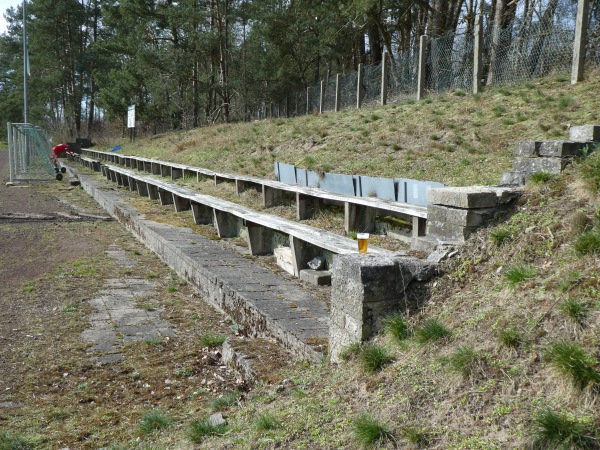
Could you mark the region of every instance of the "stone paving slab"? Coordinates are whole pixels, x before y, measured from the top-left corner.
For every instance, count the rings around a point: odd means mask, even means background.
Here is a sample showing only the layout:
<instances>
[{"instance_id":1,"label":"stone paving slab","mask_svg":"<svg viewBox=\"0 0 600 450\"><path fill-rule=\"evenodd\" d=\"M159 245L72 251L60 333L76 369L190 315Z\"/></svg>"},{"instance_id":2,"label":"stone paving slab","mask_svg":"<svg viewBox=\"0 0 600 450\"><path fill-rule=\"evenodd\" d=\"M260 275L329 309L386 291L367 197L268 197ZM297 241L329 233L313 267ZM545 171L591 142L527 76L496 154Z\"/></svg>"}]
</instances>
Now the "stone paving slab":
<instances>
[{"instance_id":1,"label":"stone paving slab","mask_svg":"<svg viewBox=\"0 0 600 450\"><path fill-rule=\"evenodd\" d=\"M187 228L179 228L147 220L132 207L126 204L124 199L134 195L127 190L106 189L107 182L79 174L81 185L102 206L137 238L150 248L181 277L192 284L206 301L229 316L252 335L258 337L273 337L298 357L316 362L322 359L329 333L329 312L326 305L311 294L301 289L297 283L279 276L220 244L196 234Z\"/></svg>"},{"instance_id":2,"label":"stone paving slab","mask_svg":"<svg viewBox=\"0 0 600 450\"><path fill-rule=\"evenodd\" d=\"M108 364L123 360L122 350L124 345L135 342L171 336L174 332L167 323L160 318L163 309L148 311L137 307L135 302L140 296L157 295L157 284L146 280L131 278L107 279L103 287L89 303L95 310L88 318L90 327L81 334L82 339L92 345L86 351L97 364ZM135 263L125 253L118 249L111 249L107 254L123 267L134 267Z\"/></svg>"}]
</instances>

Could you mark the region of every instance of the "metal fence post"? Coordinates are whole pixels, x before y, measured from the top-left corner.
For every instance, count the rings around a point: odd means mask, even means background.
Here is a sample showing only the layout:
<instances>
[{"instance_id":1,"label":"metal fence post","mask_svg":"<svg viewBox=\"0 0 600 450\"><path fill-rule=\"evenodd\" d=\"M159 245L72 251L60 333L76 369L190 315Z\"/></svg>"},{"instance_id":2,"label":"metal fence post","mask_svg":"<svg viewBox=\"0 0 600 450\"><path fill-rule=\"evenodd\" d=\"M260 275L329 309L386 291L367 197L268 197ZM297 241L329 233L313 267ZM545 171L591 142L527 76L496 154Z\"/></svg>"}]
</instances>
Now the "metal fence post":
<instances>
[{"instance_id":1,"label":"metal fence post","mask_svg":"<svg viewBox=\"0 0 600 450\"><path fill-rule=\"evenodd\" d=\"M382 59L381 86L381 93L380 102L382 106L386 105L387 100L388 78L388 72L389 56L387 51L383 51Z\"/></svg>"},{"instance_id":2,"label":"metal fence post","mask_svg":"<svg viewBox=\"0 0 600 450\"><path fill-rule=\"evenodd\" d=\"M474 56L473 77L473 94L479 93L481 88L481 80L483 72L482 48L483 40L483 29L481 21L481 14L477 14L475 22L474 39L474 51L473 58Z\"/></svg>"},{"instance_id":3,"label":"metal fence post","mask_svg":"<svg viewBox=\"0 0 600 450\"><path fill-rule=\"evenodd\" d=\"M322 114L323 112L324 103L325 87L325 80L321 80L320 85L320 90L319 109L319 114Z\"/></svg>"},{"instance_id":4,"label":"metal fence post","mask_svg":"<svg viewBox=\"0 0 600 450\"><path fill-rule=\"evenodd\" d=\"M8 145L9 161L9 180L12 184L14 182L13 167L13 159L14 157L12 151L13 151L12 132L12 124L9 122L7 122Z\"/></svg>"},{"instance_id":5,"label":"metal fence post","mask_svg":"<svg viewBox=\"0 0 600 450\"><path fill-rule=\"evenodd\" d=\"M578 3L575 36L573 51L573 58L571 78L571 84L575 84L583 79L583 75L585 62L585 57L587 41L587 36L589 17L589 8L590 4L589 0L579 0Z\"/></svg>"},{"instance_id":6,"label":"metal fence post","mask_svg":"<svg viewBox=\"0 0 600 450\"><path fill-rule=\"evenodd\" d=\"M357 96L356 109L360 109L362 105L363 91L364 93L363 82L364 71L363 69L363 65L362 63L358 65L357 82Z\"/></svg>"},{"instance_id":7,"label":"metal fence post","mask_svg":"<svg viewBox=\"0 0 600 450\"><path fill-rule=\"evenodd\" d=\"M335 102L334 111L337 112L339 111L340 103L340 84L341 74L338 73L336 76L336 85L335 98Z\"/></svg>"},{"instance_id":8,"label":"metal fence post","mask_svg":"<svg viewBox=\"0 0 600 450\"><path fill-rule=\"evenodd\" d=\"M426 80L426 74L427 52L428 36L423 34L420 38L420 48L419 57L418 76L417 101L423 99Z\"/></svg>"}]
</instances>

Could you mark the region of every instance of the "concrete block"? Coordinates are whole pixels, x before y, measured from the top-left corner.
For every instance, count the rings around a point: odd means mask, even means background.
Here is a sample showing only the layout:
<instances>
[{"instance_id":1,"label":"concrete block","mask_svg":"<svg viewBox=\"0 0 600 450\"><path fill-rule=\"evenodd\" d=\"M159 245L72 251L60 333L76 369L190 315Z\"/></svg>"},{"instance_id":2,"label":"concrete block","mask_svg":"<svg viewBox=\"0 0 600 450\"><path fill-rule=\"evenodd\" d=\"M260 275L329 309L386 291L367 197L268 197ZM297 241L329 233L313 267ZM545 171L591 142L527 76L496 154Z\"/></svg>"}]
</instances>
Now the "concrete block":
<instances>
[{"instance_id":1,"label":"concrete block","mask_svg":"<svg viewBox=\"0 0 600 450\"><path fill-rule=\"evenodd\" d=\"M291 247L280 247L274 249L274 253L276 260L276 264L288 273L295 276L294 269L294 261Z\"/></svg>"},{"instance_id":2,"label":"concrete block","mask_svg":"<svg viewBox=\"0 0 600 450\"><path fill-rule=\"evenodd\" d=\"M583 147L587 145L587 143L567 141L544 141L540 143L539 154L540 156L549 157L570 157L577 156L582 154Z\"/></svg>"},{"instance_id":3,"label":"concrete block","mask_svg":"<svg viewBox=\"0 0 600 450\"><path fill-rule=\"evenodd\" d=\"M331 283L331 272L324 270L304 269L300 271L300 280L304 281L317 286L330 285Z\"/></svg>"},{"instance_id":4,"label":"concrete block","mask_svg":"<svg viewBox=\"0 0 600 450\"><path fill-rule=\"evenodd\" d=\"M491 218L496 210L494 208L472 209L464 209L454 208L438 205L429 205L427 210L428 212L428 220L436 222L444 222L462 226L463 227L474 227L482 225L483 223Z\"/></svg>"},{"instance_id":5,"label":"concrete block","mask_svg":"<svg viewBox=\"0 0 600 450\"><path fill-rule=\"evenodd\" d=\"M498 199L498 205L505 205L511 203L519 198L523 195L524 191L521 189L510 187L493 186L488 188L492 191L495 192Z\"/></svg>"},{"instance_id":6,"label":"concrete block","mask_svg":"<svg viewBox=\"0 0 600 450\"><path fill-rule=\"evenodd\" d=\"M537 141L522 141L524 142L519 142L515 144L514 154L517 156L528 156L530 157L539 156L539 150L541 142Z\"/></svg>"},{"instance_id":7,"label":"concrete block","mask_svg":"<svg viewBox=\"0 0 600 450\"><path fill-rule=\"evenodd\" d=\"M485 208L496 207L498 200L496 193L487 187L471 186L469 187L455 187L433 188L428 191L428 200L430 204L449 206L459 208Z\"/></svg>"},{"instance_id":8,"label":"concrete block","mask_svg":"<svg viewBox=\"0 0 600 450\"><path fill-rule=\"evenodd\" d=\"M502 186L521 186L525 184L527 178L526 173L522 172L514 171L507 171L502 174L500 180L499 184Z\"/></svg>"},{"instance_id":9,"label":"concrete block","mask_svg":"<svg viewBox=\"0 0 600 450\"><path fill-rule=\"evenodd\" d=\"M567 164L568 161L562 158L543 157L535 158L516 157L514 163L514 167L515 171L530 174L538 172L546 172L554 174L560 174Z\"/></svg>"},{"instance_id":10,"label":"concrete block","mask_svg":"<svg viewBox=\"0 0 600 450\"><path fill-rule=\"evenodd\" d=\"M577 142L595 142L600 141L600 125L589 125L573 126L569 129L569 140Z\"/></svg>"},{"instance_id":11,"label":"concrete block","mask_svg":"<svg viewBox=\"0 0 600 450\"><path fill-rule=\"evenodd\" d=\"M427 224L427 236L436 236L445 241L464 242L472 233L476 231L478 227L466 227L446 222L434 221L429 220Z\"/></svg>"}]
</instances>

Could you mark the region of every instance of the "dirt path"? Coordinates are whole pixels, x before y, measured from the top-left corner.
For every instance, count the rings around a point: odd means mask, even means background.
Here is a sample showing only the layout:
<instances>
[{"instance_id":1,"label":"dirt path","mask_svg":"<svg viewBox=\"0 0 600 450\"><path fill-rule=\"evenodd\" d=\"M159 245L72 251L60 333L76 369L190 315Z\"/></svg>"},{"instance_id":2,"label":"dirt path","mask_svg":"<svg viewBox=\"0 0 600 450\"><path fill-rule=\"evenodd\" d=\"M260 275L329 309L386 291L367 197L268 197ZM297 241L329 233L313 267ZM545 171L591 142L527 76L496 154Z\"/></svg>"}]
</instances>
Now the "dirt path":
<instances>
[{"instance_id":1,"label":"dirt path","mask_svg":"<svg viewBox=\"0 0 600 450\"><path fill-rule=\"evenodd\" d=\"M147 412L160 410L170 417L175 426L184 427L188 421L213 411L211 402L224 393L243 388L241 381L221 364L219 349L200 345L204 337L232 333L231 324L203 303L161 262L114 221L76 221L63 218L81 213L100 216L106 214L79 188L71 187L65 180L8 187L7 153L0 149L0 218L0 276L0 439L22 439L30 448L53 449L94 449L112 445L121 448L141 448L160 440L160 435L142 433L138 425ZM105 325L110 329L119 357L95 358L92 353L100 345L89 336L102 325L102 314L113 316ZM127 336L127 329L138 334L134 328L145 314L160 325L162 332L137 339ZM133 294L118 294L128 302L118 310L108 297L123 285ZM26 219L27 214L56 215L52 220ZM168 443L164 448L188 448L190 443ZM142 296L130 286L152 286Z\"/></svg>"}]
</instances>

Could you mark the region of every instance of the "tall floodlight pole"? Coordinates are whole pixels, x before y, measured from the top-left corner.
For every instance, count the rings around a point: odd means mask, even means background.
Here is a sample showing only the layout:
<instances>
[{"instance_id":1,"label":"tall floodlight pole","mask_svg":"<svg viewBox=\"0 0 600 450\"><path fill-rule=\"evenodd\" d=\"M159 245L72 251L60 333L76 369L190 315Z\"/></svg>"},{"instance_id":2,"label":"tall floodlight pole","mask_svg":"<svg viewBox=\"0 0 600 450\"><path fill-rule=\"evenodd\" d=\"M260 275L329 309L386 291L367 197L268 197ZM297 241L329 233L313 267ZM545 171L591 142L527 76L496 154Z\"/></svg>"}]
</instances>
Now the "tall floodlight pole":
<instances>
[{"instance_id":1,"label":"tall floodlight pole","mask_svg":"<svg viewBox=\"0 0 600 450\"><path fill-rule=\"evenodd\" d=\"M28 80L29 58L27 44L26 16L26 0L23 0L23 58L24 64L23 68L24 92L24 123L28 123Z\"/></svg>"}]
</instances>

